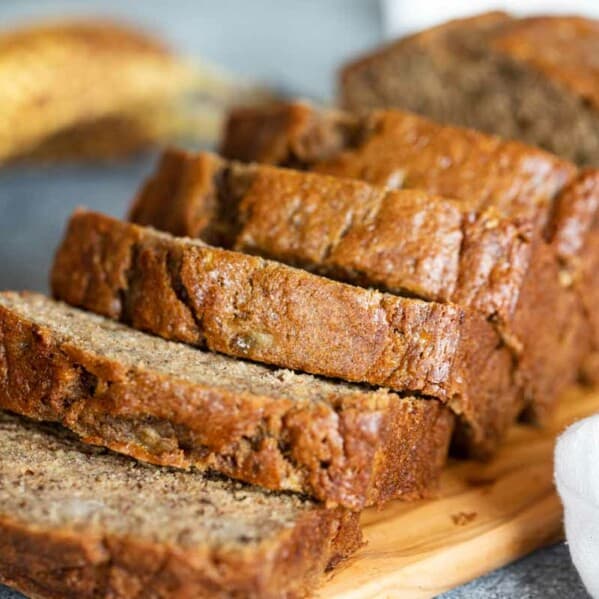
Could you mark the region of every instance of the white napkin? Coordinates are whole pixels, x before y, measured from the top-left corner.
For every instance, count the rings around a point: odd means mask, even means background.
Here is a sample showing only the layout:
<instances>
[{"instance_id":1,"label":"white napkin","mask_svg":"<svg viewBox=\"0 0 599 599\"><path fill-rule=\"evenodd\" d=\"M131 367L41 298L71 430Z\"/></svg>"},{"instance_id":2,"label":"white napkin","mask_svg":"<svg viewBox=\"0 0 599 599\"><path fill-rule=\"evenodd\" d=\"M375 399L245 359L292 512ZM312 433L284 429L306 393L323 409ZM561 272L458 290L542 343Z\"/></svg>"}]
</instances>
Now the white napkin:
<instances>
[{"instance_id":1,"label":"white napkin","mask_svg":"<svg viewBox=\"0 0 599 599\"><path fill-rule=\"evenodd\" d=\"M555 452L555 481L564 506L566 535L572 559L588 591L595 599L599 599L599 414L574 424L564 432L558 440Z\"/></svg>"}]
</instances>

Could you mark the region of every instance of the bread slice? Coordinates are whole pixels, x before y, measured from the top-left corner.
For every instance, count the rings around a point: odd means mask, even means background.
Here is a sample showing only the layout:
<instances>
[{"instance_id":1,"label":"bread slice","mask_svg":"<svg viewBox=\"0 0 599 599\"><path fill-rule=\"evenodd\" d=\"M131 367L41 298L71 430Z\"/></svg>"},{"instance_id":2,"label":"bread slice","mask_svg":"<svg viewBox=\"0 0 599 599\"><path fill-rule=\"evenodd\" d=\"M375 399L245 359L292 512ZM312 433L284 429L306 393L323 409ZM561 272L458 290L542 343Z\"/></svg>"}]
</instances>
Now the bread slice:
<instances>
[{"instance_id":1,"label":"bread slice","mask_svg":"<svg viewBox=\"0 0 599 599\"><path fill-rule=\"evenodd\" d=\"M155 464L215 471L271 489L299 491L330 503L357 509L394 498L416 499L433 493L446 459L454 418L438 401L405 397L382 390L377 391L273 369L198 350L141 333L104 318L75 309L37 294L0 293L0 407L40 420L59 422L88 441Z\"/></svg>"},{"instance_id":2,"label":"bread slice","mask_svg":"<svg viewBox=\"0 0 599 599\"><path fill-rule=\"evenodd\" d=\"M430 396L450 405L463 421L461 431L472 451L483 453L495 446L519 408L511 377L511 357L485 319L456 306L415 300L351 286L257 257L207 246L199 241L175 237L92 213L78 212L72 218L53 267L52 284L55 297L164 337L238 357L341 379L387 387L405 394Z\"/></svg>"},{"instance_id":3,"label":"bread slice","mask_svg":"<svg viewBox=\"0 0 599 599\"><path fill-rule=\"evenodd\" d=\"M141 225L154 227L179 236L198 237L211 244L270 257L336 278L396 293L403 293L435 301L449 301L460 285L460 249L464 241L464 230L476 214L468 204L413 190L388 190L358 181L265 166L228 162L204 151L197 154L171 149L164 153L155 171L139 192L130 213L130 220ZM524 227L520 227L520 236L525 237Z\"/></svg>"},{"instance_id":4,"label":"bread slice","mask_svg":"<svg viewBox=\"0 0 599 599\"><path fill-rule=\"evenodd\" d=\"M207 153L191 154L171 149L165 153L156 171L140 191L131 211L131 220L179 235L197 236L209 242L298 265L336 279L436 301L452 302L477 311L494 323L505 344L512 350L515 358L515 377L536 419L546 421L560 392L574 382L586 343L585 322L577 297L560 284L559 265L553 250L536 231L535 217L506 214L492 207L479 212L466 200L452 200L415 190L390 190L358 181L253 164L229 163Z\"/></svg>"},{"instance_id":5,"label":"bread slice","mask_svg":"<svg viewBox=\"0 0 599 599\"><path fill-rule=\"evenodd\" d=\"M352 553L361 543L358 514L338 508L330 510L295 495L270 493L238 483L143 464L82 443L59 429L0 413L0 581L32 597L48 599L112 597L122 599L145 596L182 599L239 597L258 598L301 597L315 586L324 569Z\"/></svg>"},{"instance_id":6,"label":"bread slice","mask_svg":"<svg viewBox=\"0 0 599 599\"><path fill-rule=\"evenodd\" d=\"M293 102L262 108L241 108L230 112L221 144L221 152L226 158L287 166L342 177L349 177L392 188L415 188L451 198L468 199L476 209L494 208L514 215L518 213L537 213L542 221L547 219L547 206L563 187L576 176L577 170L571 163L538 149L516 142L503 140L472 130L442 125L416 115L396 110L382 110L359 116L337 111L319 110L307 103Z\"/></svg>"},{"instance_id":7,"label":"bread slice","mask_svg":"<svg viewBox=\"0 0 599 599\"><path fill-rule=\"evenodd\" d=\"M484 210L476 209L468 198L455 200L418 190L406 189L392 190L360 181L261 165L228 162L206 152L195 154L170 148L163 155L155 171L139 191L129 215L132 222L166 231L177 236L199 237L211 244L274 258L337 278L399 294L403 293L428 300L460 303L475 308L488 317L511 318L530 263L533 246L535 220L491 207Z\"/></svg>"},{"instance_id":8,"label":"bread slice","mask_svg":"<svg viewBox=\"0 0 599 599\"><path fill-rule=\"evenodd\" d=\"M346 65L340 73L339 84L342 105L354 111L385 107L397 107L414 111L442 122L472 127L543 147L579 164L599 166L599 85L597 75L596 57L599 52L599 21L573 16L539 16L517 19L503 13L488 13L450 22L398 40Z\"/></svg>"}]
</instances>

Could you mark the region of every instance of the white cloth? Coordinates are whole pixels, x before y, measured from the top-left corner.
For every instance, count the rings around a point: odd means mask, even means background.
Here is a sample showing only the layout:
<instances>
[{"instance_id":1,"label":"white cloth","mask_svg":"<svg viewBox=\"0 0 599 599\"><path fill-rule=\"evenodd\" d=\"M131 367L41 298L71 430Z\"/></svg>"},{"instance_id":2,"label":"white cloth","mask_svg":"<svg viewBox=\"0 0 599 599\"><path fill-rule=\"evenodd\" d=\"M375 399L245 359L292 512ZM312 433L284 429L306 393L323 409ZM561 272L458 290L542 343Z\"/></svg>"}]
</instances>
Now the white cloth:
<instances>
[{"instance_id":1,"label":"white cloth","mask_svg":"<svg viewBox=\"0 0 599 599\"><path fill-rule=\"evenodd\" d=\"M566 535L572 559L582 578L589 592L595 599L599 599L599 414L574 424L565 431L558 440L555 452L555 481L564 506Z\"/></svg>"}]
</instances>

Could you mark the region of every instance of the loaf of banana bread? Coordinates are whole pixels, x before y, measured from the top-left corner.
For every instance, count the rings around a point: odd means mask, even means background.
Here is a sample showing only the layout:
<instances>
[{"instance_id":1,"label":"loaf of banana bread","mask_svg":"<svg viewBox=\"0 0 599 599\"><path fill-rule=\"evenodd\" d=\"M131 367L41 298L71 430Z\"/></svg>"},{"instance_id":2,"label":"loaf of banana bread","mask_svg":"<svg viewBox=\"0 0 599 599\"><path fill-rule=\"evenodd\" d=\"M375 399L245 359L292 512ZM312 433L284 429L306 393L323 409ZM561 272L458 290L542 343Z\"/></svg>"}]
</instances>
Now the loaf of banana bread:
<instances>
[{"instance_id":1,"label":"loaf of banana bread","mask_svg":"<svg viewBox=\"0 0 599 599\"><path fill-rule=\"evenodd\" d=\"M479 312L494 323L503 340L514 354L514 375L529 410L540 421L548 416L559 393L573 382L585 348L585 322L577 296L560 284L559 264L551 247L535 231L535 217L523 213L513 216L493 207L476 211L467 200L452 200L415 190L390 190L359 181L266 166L230 163L206 153L191 154L171 149L165 153L156 171L140 191L131 210L131 220L179 235L198 237L215 244L276 259L344 281L436 301L453 302Z\"/></svg>"},{"instance_id":2,"label":"loaf of banana bread","mask_svg":"<svg viewBox=\"0 0 599 599\"><path fill-rule=\"evenodd\" d=\"M304 596L314 588L324 570L353 552L362 543L357 513L338 508L329 510L297 495L267 493L256 488L203 475L140 464L136 461L81 443L61 429L0 413L0 581L30 596L42 599L112 597L116 599L151 596L167 599L206 599L238 597L269 599Z\"/></svg>"},{"instance_id":3,"label":"loaf of banana bread","mask_svg":"<svg viewBox=\"0 0 599 599\"><path fill-rule=\"evenodd\" d=\"M202 351L135 331L111 320L75 309L40 295L0 292L0 407L35 419L59 422L90 442L160 465L211 470L274 490L291 490L354 509L396 498L415 499L434 492L448 449L454 417L438 401L405 397L382 390L376 391L266 367Z\"/></svg>"},{"instance_id":4,"label":"loaf of banana bread","mask_svg":"<svg viewBox=\"0 0 599 599\"><path fill-rule=\"evenodd\" d=\"M494 447L520 408L511 375L511 355L483 317L455 305L422 301L355 287L257 257L207 246L199 241L175 237L97 214L80 212L74 215L57 254L52 273L52 286L55 296L75 306L83 307L169 339L176 340L234 356L345 380L387 387L405 394L429 396L448 404L460 417L460 438L474 453L485 453Z\"/></svg>"},{"instance_id":5,"label":"loaf of banana bread","mask_svg":"<svg viewBox=\"0 0 599 599\"><path fill-rule=\"evenodd\" d=\"M443 126L418 116L396 110L380 110L361 117L342 112L318 110L305 103L294 102L261 109L238 109L230 114L221 146L223 154L229 158L283 165L323 173L360 179L394 188L419 188L433 193L466 200L478 209L495 208L511 216L531 218L539 224L535 237L545 260L553 263L547 270L558 273L559 286L551 275L536 289L530 289L528 295L533 308L519 310L519 322L529 330L523 333L523 342L537 339L539 334L552 335L544 323L558 322L554 332L561 335L565 327L571 331L567 336L582 353L588 355L582 376L593 379L592 363L598 363L599 334L595 326L590 326L596 304L589 305L588 299L599 285L599 275L593 267L597 233L593 194L589 188L593 175L579 172L574 165L538 149L458 127ZM577 236L574 255L570 255L567 268L557 252L558 242L546 247L549 235L559 238ZM564 290L559 301L563 307L555 306L534 322L535 311L557 296L542 290L547 286ZM574 277L572 268L574 264L589 264ZM543 360L535 360L531 366L543 369ZM530 384L536 386L542 378L536 377ZM522 306L527 302L525 297L517 301ZM539 392L533 389L528 393L531 397Z\"/></svg>"},{"instance_id":6,"label":"loaf of banana bread","mask_svg":"<svg viewBox=\"0 0 599 599\"><path fill-rule=\"evenodd\" d=\"M395 107L411 110L441 122L472 127L543 147L581 165L599 166L599 82L596 58L599 53L599 21L573 16L536 16L525 18L514 18L504 13L488 13L456 20L398 40L346 65L339 74L340 103L352 110L369 110L374 108Z\"/></svg>"}]
</instances>

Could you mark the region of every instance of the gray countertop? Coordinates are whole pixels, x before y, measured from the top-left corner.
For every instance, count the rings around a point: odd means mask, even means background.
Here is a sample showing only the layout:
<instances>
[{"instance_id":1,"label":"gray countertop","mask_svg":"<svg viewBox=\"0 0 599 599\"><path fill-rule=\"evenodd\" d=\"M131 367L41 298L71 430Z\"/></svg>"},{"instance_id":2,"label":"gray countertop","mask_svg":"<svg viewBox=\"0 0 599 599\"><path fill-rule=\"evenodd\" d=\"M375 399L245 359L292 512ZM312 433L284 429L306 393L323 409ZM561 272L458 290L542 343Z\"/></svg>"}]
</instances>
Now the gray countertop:
<instances>
[{"instance_id":1,"label":"gray countertop","mask_svg":"<svg viewBox=\"0 0 599 599\"><path fill-rule=\"evenodd\" d=\"M372 0L292 0L285 2L270 0L205 2L186 0L163 2L155 0L127 3L117 0L79 2L75 0L4 0L0 5L0 22L4 25L27 18L76 12L121 15L159 30L186 53L201 55L234 70L306 96L325 99L331 97L335 67L347 57L377 43L381 34L377 4ZM68 215L76 206L81 205L119 216L123 215L127 204L143 176L151 169L154 157L147 156L121 163L89 166L23 167L0 171L0 288L46 290L48 268ZM572 566L565 545L560 545L538 552L514 564L446 594L446 598L574 598L587 596ZM18 595L0 587L0 599L15 599Z\"/></svg>"}]
</instances>

